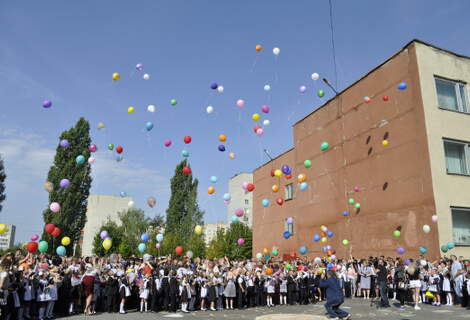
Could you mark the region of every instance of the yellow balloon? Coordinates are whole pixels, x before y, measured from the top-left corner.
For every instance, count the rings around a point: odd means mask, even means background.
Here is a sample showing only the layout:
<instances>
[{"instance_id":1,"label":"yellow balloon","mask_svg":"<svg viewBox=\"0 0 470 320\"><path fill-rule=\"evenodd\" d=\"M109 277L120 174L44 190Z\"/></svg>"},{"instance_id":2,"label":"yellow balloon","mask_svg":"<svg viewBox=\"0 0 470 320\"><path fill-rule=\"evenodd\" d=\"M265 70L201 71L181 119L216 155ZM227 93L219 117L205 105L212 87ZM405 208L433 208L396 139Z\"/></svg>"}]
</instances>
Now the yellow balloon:
<instances>
[{"instance_id":1,"label":"yellow balloon","mask_svg":"<svg viewBox=\"0 0 470 320\"><path fill-rule=\"evenodd\" d=\"M231 159L235 159L236 156L235 153L234 154L233 152L229 154L229 158Z\"/></svg>"},{"instance_id":2,"label":"yellow balloon","mask_svg":"<svg viewBox=\"0 0 470 320\"><path fill-rule=\"evenodd\" d=\"M197 235L201 235L203 230L202 226L198 225L195 227L195 232Z\"/></svg>"},{"instance_id":3,"label":"yellow balloon","mask_svg":"<svg viewBox=\"0 0 470 320\"><path fill-rule=\"evenodd\" d=\"M252 115L252 120L256 122L260 120L260 115L256 113Z\"/></svg>"},{"instance_id":4,"label":"yellow balloon","mask_svg":"<svg viewBox=\"0 0 470 320\"><path fill-rule=\"evenodd\" d=\"M323 224L320 228L322 232L327 232L328 230L329 229L325 226Z\"/></svg>"},{"instance_id":5,"label":"yellow balloon","mask_svg":"<svg viewBox=\"0 0 470 320\"><path fill-rule=\"evenodd\" d=\"M299 174L298 177L298 181L299 183L304 182L308 179L307 178L305 174Z\"/></svg>"},{"instance_id":6,"label":"yellow balloon","mask_svg":"<svg viewBox=\"0 0 470 320\"><path fill-rule=\"evenodd\" d=\"M61 243L63 246L67 246L71 243L71 239L68 237L63 237L61 241Z\"/></svg>"},{"instance_id":7,"label":"yellow balloon","mask_svg":"<svg viewBox=\"0 0 470 320\"><path fill-rule=\"evenodd\" d=\"M321 240L322 243L326 243L328 240L326 237L322 237Z\"/></svg>"},{"instance_id":8,"label":"yellow balloon","mask_svg":"<svg viewBox=\"0 0 470 320\"><path fill-rule=\"evenodd\" d=\"M115 81L120 80L120 74L116 72L112 74L112 79Z\"/></svg>"},{"instance_id":9,"label":"yellow balloon","mask_svg":"<svg viewBox=\"0 0 470 320\"><path fill-rule=\"evenodd\" d=\"M48 192L54 191L53 190L53 184L50 182L46 182L44 185L45 190Z\"/></svg>"},{"instance_id":10,"label":"yellow balloon","mask_svg":"<svg viewBox=\"0 0 470 320\"><path fill-rule=\"evenodd\" d=\"M278 169L276 169L274 173L275 176L277 177L281 177L282 175L282 171Z\"/></svg>"},{"instance_id":11,"label":"yellow balloon","mask_svg":"<svg viewBox=\"0 0 470 320\"><path fill-rule=\"evenodd\" d=\"M133 112L135 111L134 106L133 108L132 106L128 108L127 111L129 114L135 113Z\"/></svg>"},{"instance_id":12,"label":"yellow balloon","mask_svg":"<svg viewBox=\"0 0 470 320\"><path fill-rule=\"evenodd\" d=\"M8 228L6 224L0 224L0 234L5 234L8 230Z\"/></svg>"},{"instance_id":13,"label":"yellow balloon","mask_svg":"<svg viewBox=\"0 0 470 320\"><path fill-rule=\"evenodd\" d=\"M105 239L102 244L102 245L105 250L109 250L110 249L112 245L112 241L109 239Z\"/></svg>"},{"instance_id":14,"label":"yellow balloon","mask_svg":"<svg viewBox=\"0 0 470 320\"><path fill-rule=\"evenodd\" d=\"M383 140L382 143L383 146L386 147L389 145L389 141L387 140Z\"/></svg>"},{"instance_id":15,"label":"yellow balloon","mask_svg":"<svg viewBox=\"0 0 470 320\"><path fill-rule=\"evenodd\" d=\"M105 124L101 122L98 124L98 128L100 129L104 129L105 128Z\"/></svg>"}]
</instances>

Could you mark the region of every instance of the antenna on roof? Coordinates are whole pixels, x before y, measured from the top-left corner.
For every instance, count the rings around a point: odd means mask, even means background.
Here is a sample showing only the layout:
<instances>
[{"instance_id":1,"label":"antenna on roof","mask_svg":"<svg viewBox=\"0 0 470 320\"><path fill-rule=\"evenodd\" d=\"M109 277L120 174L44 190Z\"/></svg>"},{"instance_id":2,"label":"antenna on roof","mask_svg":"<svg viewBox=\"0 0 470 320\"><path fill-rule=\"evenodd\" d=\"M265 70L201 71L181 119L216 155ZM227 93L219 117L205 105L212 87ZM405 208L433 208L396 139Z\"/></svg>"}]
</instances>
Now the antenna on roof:
<instances>
[{"instance_id":1,"label":"antenna on roof","mask_svg":"<svg viewBox=\"0 0 470 320\"><path fill-rule=\"evenodd\" d=\"M329 86L332 91L334 91L335 95L338 95L338 93L336 89L332 86L326 78L322 78L322 79L325 83L328 87Z\"/></svg>"},{"instance_id":2,"label":"antenna on roof","mask_svg":"<svg viewBox=\"0 0 470 320\"><path fill-rule=\"evenodd\" d=\"M266 149L263 149L264 153L268 156L271 161L274 159L270 156L270 155Z\"/></svg>"}]
</instances>

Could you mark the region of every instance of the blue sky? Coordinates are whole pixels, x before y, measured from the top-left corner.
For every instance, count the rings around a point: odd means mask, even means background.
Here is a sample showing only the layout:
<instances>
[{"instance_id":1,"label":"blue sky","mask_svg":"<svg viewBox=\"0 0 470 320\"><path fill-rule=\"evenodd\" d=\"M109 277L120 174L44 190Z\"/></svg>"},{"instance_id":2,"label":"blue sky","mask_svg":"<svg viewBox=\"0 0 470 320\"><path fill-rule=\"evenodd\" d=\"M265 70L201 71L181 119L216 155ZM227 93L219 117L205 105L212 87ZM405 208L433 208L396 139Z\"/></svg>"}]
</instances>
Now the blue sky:
<instances>
[{"instance_id":1,"label":"blue sky","mask_svg":"<svg viewBox=\"0 0 470 320\"><path fill-rule=\"evenodd\" d=\"M292 124L319 106L331 96L331 92L319 81L310 80L311 73L316 72L334 82L327 0L309 1L210 1L206 0L190 1L51 1L0 1L0 152L4 157L7 174L7 198L0 216L0 222L17 224L17 240L24 241L42 230L42 211L49 203L43 187L60 133L69 128L82 116L89 120L92 127L92 139L99 149L93 169L93 193L120 195L121 190L127 192L149 216L165 212L169 197L169 180L184 148L189 151L194 175L200 180L199 203L206 212L206 223L226 219L226 208L221 197L227 190L227 180L237 172L250 171L267 161L261 150L266 147L274 157L292 146ZM394 1L333 1L339 89L343 88L397 51L414 37L459 53L470 55L468 1L416 1L398 0ZM272 121L261 139L252 132L251 113L258 112L264 103L272 110L261 118ZM117 164L112 153L105 149L108 143L123 146L125 160ZM212 175L217 175L216 194L210 197L206 191ZM219 152L217 135L227 135L226 153ZM157 199L157 208L149 209L144 202L150 195ZM225 92L221 94L209 88L214 81L224 86ZM51 110L41 108L44 98L54 101ZM240 98L246 100L246 107L240 110L234 104ZM156 126L148 135L144 128L148 120ZM121 73L121 80L113 83L110 76L114 72ZM182 143L185 135L193 136L193 142L187 146ZM314 93L323 88L327 94L322 100ZM174 145L168 149L163 146L164 139L171 139ZM145 111L148 104L157 106L155 114ZM282 53L276 58L272 53L272 47L279 47ZM136 72L136 63L144 63L144 72ZM255 51L255 44L262 44L265 48L260 54ZM297 91L302 84L308 88L303 96ZM133 116L126 113L129 106L137 108ZM205 110L211 104L215 110L210 116ZM96 129L99 122L106 124L105 131ZM169 105L173 97L179 102L175 108ZM237 153L235 161L228 158L228 152ZM150 81L142 80L143 73L151 74ZM272 85L270 93L263 90L264 84Z\"/></svg>"}]
</instances>

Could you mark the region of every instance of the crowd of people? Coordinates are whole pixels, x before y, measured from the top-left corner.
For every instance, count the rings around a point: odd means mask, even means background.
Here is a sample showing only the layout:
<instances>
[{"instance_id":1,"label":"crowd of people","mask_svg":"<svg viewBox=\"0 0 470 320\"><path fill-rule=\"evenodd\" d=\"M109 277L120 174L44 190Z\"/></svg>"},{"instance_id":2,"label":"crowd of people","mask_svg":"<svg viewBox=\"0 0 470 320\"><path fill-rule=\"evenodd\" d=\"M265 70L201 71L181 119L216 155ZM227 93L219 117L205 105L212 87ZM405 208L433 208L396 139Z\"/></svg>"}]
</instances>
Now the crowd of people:
<instances>
[{"instance_id":1,"label":"crowd of people","mask_svg":"<svg viewBox=\"0 0 470 320\"><path fill-rule=\"evenodd\" d=\"M432 262L421 256L414 260L381 257L357 260L353 258L333 261L317 258L310 260L305 257L286 262L250 260L234 261L224 258L214 260L164 257L156 258L146 255L142 258L131 257L126 259L114 254L106 258L90 257L82 258L41 255L25 255L17 252L4 255L0 263L0 319L46 319L80 313L87 315L103 312L126 314L127 310L137 310L141 312L181 312L226 310L250 308L258 306L273 307L277 306L315 303L325 300L325 307L331 318L349 319L349 314L338 308L345 298L373 299L382 307L390 307L390 299L397 299L397 307L404 308L406 302L419 311L421 303L428 303L435 306L456 304L469 308L468 293L470 289L470 261L453 256Z\"/></svg>"}]
</instances>

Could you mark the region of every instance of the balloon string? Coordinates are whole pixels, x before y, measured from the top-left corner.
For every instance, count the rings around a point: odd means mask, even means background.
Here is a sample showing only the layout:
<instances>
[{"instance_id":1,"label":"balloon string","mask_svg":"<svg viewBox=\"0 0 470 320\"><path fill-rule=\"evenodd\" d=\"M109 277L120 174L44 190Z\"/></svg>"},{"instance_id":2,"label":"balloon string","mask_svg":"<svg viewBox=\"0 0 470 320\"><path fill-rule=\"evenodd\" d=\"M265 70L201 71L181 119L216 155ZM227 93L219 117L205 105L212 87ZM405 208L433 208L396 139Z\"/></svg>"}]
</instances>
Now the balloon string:
<instances>
[{"instance_id":1,"label":"balloon string","mask_svg":"<svg viewBox=\"0 0 470 320\"><path fill-rule=\"evenodd\" d=\"M253 74L256 64L257 66L257 62L259 58L259 54L257 54L255 58L252 66L251 71Z\"/></svg>"}]
</instances>

